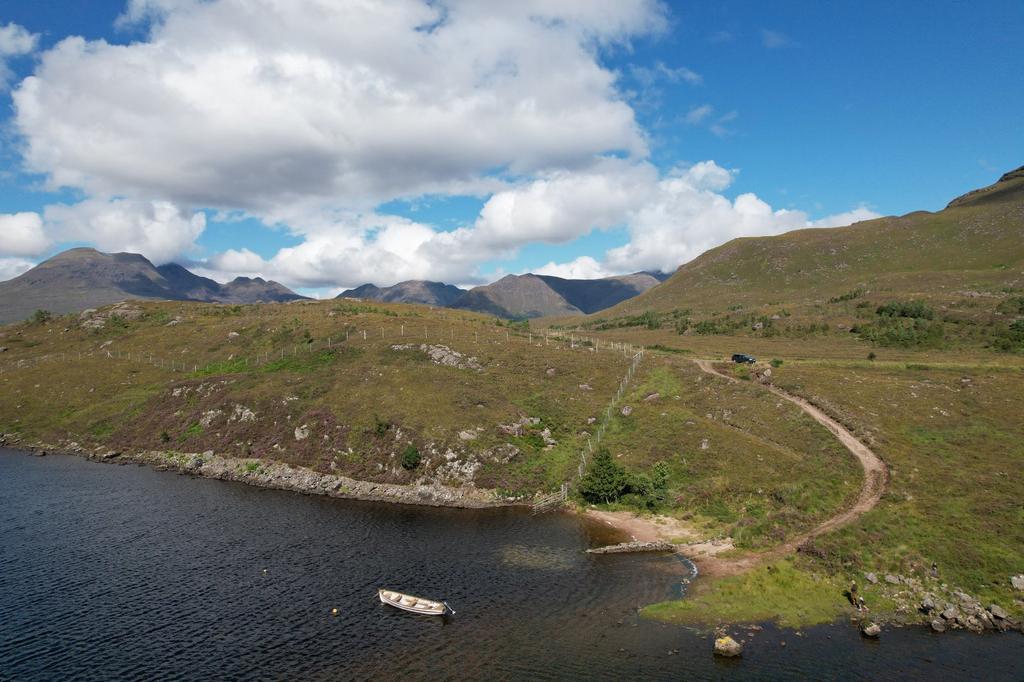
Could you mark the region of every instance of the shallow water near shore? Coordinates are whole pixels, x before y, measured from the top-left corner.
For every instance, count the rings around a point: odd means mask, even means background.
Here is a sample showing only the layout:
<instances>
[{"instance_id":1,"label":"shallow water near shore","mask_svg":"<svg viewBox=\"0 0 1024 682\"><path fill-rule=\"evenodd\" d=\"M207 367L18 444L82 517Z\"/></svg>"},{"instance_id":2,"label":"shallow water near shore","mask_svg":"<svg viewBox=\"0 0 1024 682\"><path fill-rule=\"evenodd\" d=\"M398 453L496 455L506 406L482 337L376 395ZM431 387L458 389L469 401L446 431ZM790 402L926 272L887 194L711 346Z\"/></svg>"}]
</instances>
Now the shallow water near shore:
<instances>
[{"instance_id":1,"label":"shallow water near shore","mask_svg":"<svg viewBox=\"0 0 1024 682\"><path fill-rule=\"evenodd\" d=\"M0 679L410 679L706 679L751 677L777 679L894 679L906 677L1016 679L1024 678L1024 635L933 634L919 628L887 629L879 641L866 641L845 623L808 629L800 634L768 627L748 641L741 661L714 660L709 635L637 618L637 606L678 596L688 565L671 555L587 555L585 548L620 540L612 531L568 514L533 516L521 509L443 509L323 498L178 475L142 467L101 464L70 456L36 457L0 450ZM379 604L375 590L382 586L449 601L458 614L447 619L416 616Z\"/></svg>"}]
</instances>

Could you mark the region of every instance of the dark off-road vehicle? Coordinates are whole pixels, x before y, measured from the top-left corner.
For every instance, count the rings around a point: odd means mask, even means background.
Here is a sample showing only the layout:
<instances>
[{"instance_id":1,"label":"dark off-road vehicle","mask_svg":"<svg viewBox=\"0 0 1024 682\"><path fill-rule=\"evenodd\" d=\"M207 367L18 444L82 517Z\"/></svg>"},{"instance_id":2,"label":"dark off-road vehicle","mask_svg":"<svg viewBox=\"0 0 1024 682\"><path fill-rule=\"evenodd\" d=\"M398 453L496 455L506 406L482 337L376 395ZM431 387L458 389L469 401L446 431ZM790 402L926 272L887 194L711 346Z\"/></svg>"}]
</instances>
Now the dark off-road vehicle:
<instances>
[{"instance_id":1,"label":"dark off-road vehicle","mask_svg":"<svg viewBox=\"0 0 1024 682\"><path fill-rule=\"evenodd\" d=\"M745 354L736 353L732 355L732 360L734 363L747 364L753 364L756 362L756 358L752 356Z\"/></svg>"}]
</instances>

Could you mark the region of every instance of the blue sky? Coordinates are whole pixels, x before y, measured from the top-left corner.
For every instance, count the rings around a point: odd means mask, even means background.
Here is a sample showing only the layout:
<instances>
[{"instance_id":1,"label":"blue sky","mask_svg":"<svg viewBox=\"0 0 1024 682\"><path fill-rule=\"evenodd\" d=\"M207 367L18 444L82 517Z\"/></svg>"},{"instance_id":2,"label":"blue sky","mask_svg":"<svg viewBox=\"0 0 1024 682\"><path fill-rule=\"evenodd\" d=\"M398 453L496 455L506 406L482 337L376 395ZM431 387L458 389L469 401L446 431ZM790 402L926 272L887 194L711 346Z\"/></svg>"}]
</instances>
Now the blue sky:
<instances>
[{"instance_id":1,"label":"blue sky","mask_svg":"<svg viewBox=\"0 0 1024 682\"><path fill-rule=\"evenodd\" d=\"M223 0L197 5L187 0L116 2L9 0L0 7L0 27L7 27L7 88L1 92L0 223L10 247L0 247L0 274L11 275L72 243L139 250L155 260L179 259L223 280L237 274L265 274L307 292L327 294L369 278L383 285L411 276L473 284L507 273L541 269L557 274L593 276L635 269L668 269L733 236L775 233L809 224L941 208L951 198L1024 163L1024 4L1020 2L820 2L613 3L580 13L554 11L539 27L534 15L489 16L454 3L442 3L433 47L418 44L435 8L404 5L388 15L363 19L401 54L429 48L441 67L403 83L402 78L424 66L358 45L360 35L344 33L356 21L341 2L317 22L308 20L316 3L298 2L270 11L269 0ZM217 58L217 35L228 35L254 65L282 64L281 79L255 82L250 90L200 80ZM159 101L166 82L198 94L230 123L226 129L169 109L165 120L146 100ZM259 109L268 88L282 88L300 102L312 77L337 79L319 101ZM157 41L190 67L170 74L164 65L118 71ZM561 134L535 131L510 112L526 103L541 111L536 122L550 130L571 119ZM505 50L486 73L460 74L459 58L486 62L496 41ZM368 70L388 89L385 108L380 93L348 84L347 75ZM260 132L229 143L231 108L245 121ZM85 38L82 55L60 59L54 48L73 35ZM265 48L263 20L283 27L279 44ZM11 25L34 37L32 49L20 49ZM432 110L449 117L443 122L419 129ZM482 103L496 97L506 106L500 114ZM532 64L532 53L551 51L546 64ZM288 81L296 53L305 59ZM142 117L145 135L131 125ZM36 75L37 93L24 80ZM307 123L315 133L295 135Z\"/></svg>"}]
</instances>

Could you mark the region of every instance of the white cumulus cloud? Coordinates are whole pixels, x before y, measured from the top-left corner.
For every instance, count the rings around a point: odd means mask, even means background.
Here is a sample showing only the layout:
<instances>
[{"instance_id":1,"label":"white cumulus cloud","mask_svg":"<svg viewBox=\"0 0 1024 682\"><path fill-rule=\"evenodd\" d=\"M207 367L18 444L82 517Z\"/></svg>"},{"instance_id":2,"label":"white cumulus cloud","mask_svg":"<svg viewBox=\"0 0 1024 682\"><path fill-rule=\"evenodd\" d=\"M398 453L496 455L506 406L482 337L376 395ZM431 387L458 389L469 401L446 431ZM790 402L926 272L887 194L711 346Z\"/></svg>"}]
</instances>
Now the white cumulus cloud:
<instances>
[{"instance_id":1,"label":"white cumulus cloud","mask_svg":"<svg viewBox=\"0 0 1024 682\"><path fill-rule=\"evenodd\" d=\"M0 257L0 281L6 281L15 277L31 269L36 263L27 259L19 258L6 258Z\"/></svg>"},{"instance_id":2,"label":"white cumulus cloud","mask_svg":"<svg viewBox=\"0 0 1024 682\"><path fill-rule=\"evenodd\" d=\"M13 214L0 214L0 256L35 256L41 254L52 244L44 231L41 216L34 212L20 212Z\"/></svg>"},{"instance_id":3,"label":"white cumulus cloud","mask_svg":"<svg viewBox=\"0 0 1024 682\"><path fill-rule=\"evenodd\" d=\"M381 201L431 192L476 191L492 186L494 173L521 174L588 163L596 154L612 151L643 157L647 144L630 107L616 93L614 73L600 65L594 50L660 29L664 21L662 6L650 0L593 0L564 3L529 2L503 3L399 1L383 3L329 0L139 0L128 5L126 20L150 20L150 39L122 46L70 36L42 55L40 66L14 91L15 125L25 139L25 162L30 170L47 175L52 185L81 188L92 194L164 199L183 206L250 210L263 214L300 205L348 206L367 210Z\"/></svg>"},{"instance_id":4,"label":"white cumulus cloud","mask_svg":"<svg viewBox=\"0 0 1024 682\"><path fill-rule=\"evenodd\" d=\"M124 199L90 199L73 205L52 205L45 208L44 216L48 231L59 241L85 242L93 244L102 251L124 251L142 254L157 264L168 262L195 250L195 241L205 229L205 213L185 211L167 201L139 201Z\"/></svg>"},{"instance_id":5,"label":"white cumulus cloud","mask_svg":"<svg viewBox=\"0 0 1024 682\"><path fill-rule=\"evenodd\" d=\"M9 21L7 25L0 25L0 90L5 90L11 78L10 68L7 64L8 58L30 54L35 50L38 43L38 34L32 33L22 26Z\"/></svg>"}]
</instances>

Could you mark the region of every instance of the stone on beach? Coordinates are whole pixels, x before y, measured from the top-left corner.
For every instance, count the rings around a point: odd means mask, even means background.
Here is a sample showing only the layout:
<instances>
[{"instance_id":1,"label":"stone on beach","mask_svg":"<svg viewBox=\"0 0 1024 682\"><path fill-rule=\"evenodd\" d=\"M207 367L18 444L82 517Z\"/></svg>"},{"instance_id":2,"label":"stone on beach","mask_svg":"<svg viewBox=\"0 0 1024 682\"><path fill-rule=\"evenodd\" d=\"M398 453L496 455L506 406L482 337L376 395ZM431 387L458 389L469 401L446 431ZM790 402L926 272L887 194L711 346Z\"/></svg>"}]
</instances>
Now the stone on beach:
<instances>
[{"instance_id":1,"label":"stone on beach","mask_svg":"<svg viewBox=\"0 0 1024 682\"><path fill-rule=\"evenodd\" d=\"M741 644L736 641L727 635L722 637L716 638L714 646L714 653L716 656L729 657L737 657L742 654L743 648Z\"/></svg>"}]
</instances>

